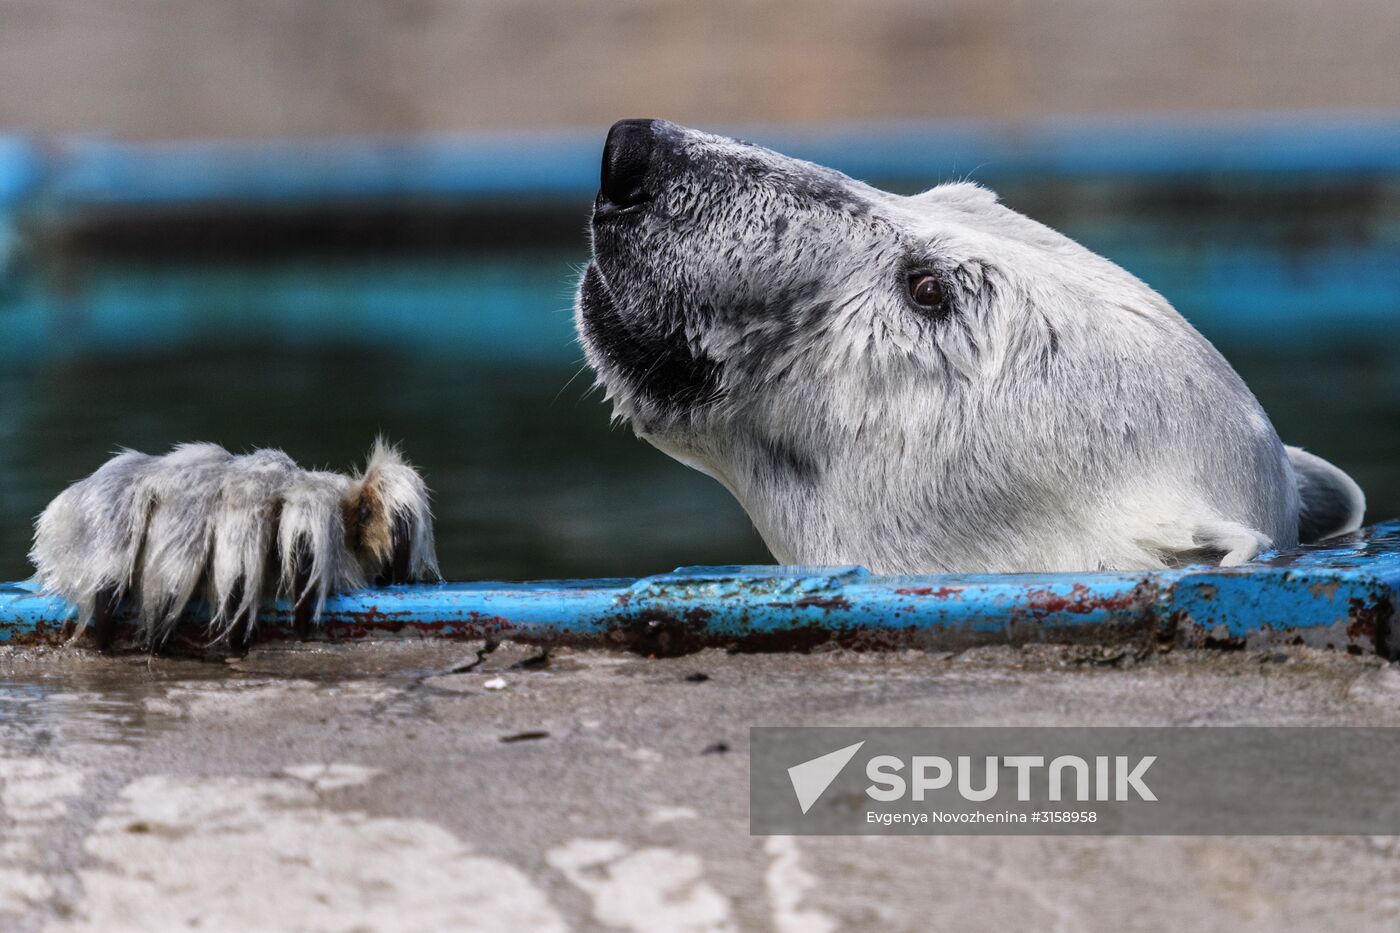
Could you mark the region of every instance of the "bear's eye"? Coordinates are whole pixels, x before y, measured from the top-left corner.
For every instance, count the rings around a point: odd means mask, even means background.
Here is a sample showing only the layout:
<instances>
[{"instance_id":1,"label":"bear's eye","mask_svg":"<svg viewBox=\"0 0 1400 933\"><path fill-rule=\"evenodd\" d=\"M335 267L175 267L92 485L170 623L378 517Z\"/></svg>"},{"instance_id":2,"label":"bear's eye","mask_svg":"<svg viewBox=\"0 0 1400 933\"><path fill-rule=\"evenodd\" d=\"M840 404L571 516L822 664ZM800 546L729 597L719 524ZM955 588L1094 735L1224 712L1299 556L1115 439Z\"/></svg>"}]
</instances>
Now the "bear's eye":
<instances>
[{"instance_id":1,"label":"bear's eye","mask_svg":"<svg viewBox=\"0 0 1400 933\"><path fill-rule=\"evenodd\" d=\"M937 276L927 273L915 273L908 276L908 292L911 299L920 308L935 312L941 312L945 305L945 295L943 285Z\"/></svg>"}]
</instances>

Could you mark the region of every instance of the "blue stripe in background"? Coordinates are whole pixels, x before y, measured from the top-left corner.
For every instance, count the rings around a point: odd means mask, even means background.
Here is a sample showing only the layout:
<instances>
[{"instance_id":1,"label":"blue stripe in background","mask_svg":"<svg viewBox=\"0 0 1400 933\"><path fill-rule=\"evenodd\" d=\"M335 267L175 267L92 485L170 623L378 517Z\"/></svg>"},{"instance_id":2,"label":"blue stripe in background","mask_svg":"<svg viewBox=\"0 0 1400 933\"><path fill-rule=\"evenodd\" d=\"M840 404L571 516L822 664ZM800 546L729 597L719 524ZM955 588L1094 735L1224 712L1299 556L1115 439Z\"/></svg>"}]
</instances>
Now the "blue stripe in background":
<instances>
[{"instance_id":1,"label":"blue stripe in background","mask_svg":"<svg viewBox=\"0 0 1400 933\"><path fill-rule=\"evenodd\" d=\"M134 143L94 138L30 141L17 137L0 140L0 204L15 201L18 192L56 209L232 201L332 200L370 198L489 198L524 195L540 198L587 198L595 190L602 128L587 131L400 138L353 138L299 141ZM1287 114L1179 119L1081 119L1010 125L967 121L841 125L815 128L735 127L720 129L868 180L901 186L928 185L953 177L1072 176L1148 176L1235 173L1295 173L1392 174L1400 172L1400 118L1380 115Z\"/></svg>"},{"instance_id":2,"label":"blue stripe in background","mask_svg":"<svg viewBox=\"0 0 1400 933\"><path fill-rule=\"evenodd\" d=\"M598 130L415 138L137 143L91 137L55 139L0 138L0 360L107 351L252 335L293 344L342 339L371 340L418 352L562 362L577 357L567 313L575 265L585 259L584 220L594 190L603 133ZM967 175L996 187L1006 199L1122 264L1161 291L1213 339L1308 342L1340 335L1392 341L1400 330L1400 115L1303 114L1175 118L1099 118L1010 125L967 121L797 127L719 128L897 190L909 191ZM475 204L498 211L550 209L571 220L535 253L373 256L339 263L296 258L259 264L131 263L87 258L76 264L45 249L54 236L95 216L137 219L173 209L208 213L251 208L291 213L385 205L406 211L451 205L469 218ZM1170 197L1208 191L1216 202L1194 212L1171 206ZM1330 210L1326 191L1350 192L1350 204Z\"/></svg>"}]
</instances>

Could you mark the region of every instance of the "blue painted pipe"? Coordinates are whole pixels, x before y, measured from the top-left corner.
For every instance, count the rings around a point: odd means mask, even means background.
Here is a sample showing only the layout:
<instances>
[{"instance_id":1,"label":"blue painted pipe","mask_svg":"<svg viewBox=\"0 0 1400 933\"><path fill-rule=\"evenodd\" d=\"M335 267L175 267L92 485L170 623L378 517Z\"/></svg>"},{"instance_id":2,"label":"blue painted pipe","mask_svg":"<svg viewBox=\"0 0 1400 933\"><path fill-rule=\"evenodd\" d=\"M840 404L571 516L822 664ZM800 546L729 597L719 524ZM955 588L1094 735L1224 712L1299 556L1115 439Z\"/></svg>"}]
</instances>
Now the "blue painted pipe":
<instances>
[{"instance_id":1,"label":"blue painted pipe","mask_svg":"<svg viewBox=\"0 0 1400 933\"><path fill-rule=\"evenodd\" d=\"M711 645L746 650L804 650L828 642L858 648L958 649L980 644L1043 642L1117 643L1126 645L1241 648L1286 643L1396 656L1395 608L1400 591L1400 522L1389 522L1328 543L1274 554L1234 568L1195 567L1157 572L1024 575L875 576L858 567L689 567L647 578L515 583L453 583L368 589L331 598L316 637L337 640L409 635L457 638L510 638L538 644L570 644L621 648L657 655L680 654ZM62 600L38 593L31 583L0 585L0 640L19 644L60 641L73 612ZM282 603L260 617L259 638L291 638L293 629L290 607Z\"/></svg>"}]
</instances>

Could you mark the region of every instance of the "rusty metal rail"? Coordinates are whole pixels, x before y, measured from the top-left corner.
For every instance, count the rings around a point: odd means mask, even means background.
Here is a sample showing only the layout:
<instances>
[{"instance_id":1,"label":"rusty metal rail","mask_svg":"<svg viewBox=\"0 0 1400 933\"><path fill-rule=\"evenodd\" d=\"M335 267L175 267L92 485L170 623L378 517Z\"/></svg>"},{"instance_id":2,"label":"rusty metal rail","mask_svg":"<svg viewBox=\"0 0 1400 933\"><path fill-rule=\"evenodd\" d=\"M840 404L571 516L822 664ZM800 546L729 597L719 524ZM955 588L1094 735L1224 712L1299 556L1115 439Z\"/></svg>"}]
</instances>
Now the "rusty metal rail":
<instances>
[{"instance_id":1,"label":"rusty metal rail","mask_svg":"<svg viewBox=\"0 0 1400 933\"><path fill-rule=\"evenodd\" d=\"M992 643L1068 642L1239 648L1291 643L1395 657L1400 650L1394 610L1400 598L1400 522L1390 522L1321 545L1265 555L1262 559L1234 568L1197 567L1157 572L1020 575L875 576L858 567L690 567L647 578L511 583L452 583L368 589L331 598L315 638L341 640L401 636L514 639L535 643L609 646L658 655L680 654L710 645L743 650L805 650L827 643L870 649L916 647L947 650ZM0 585L0 643L27 644L61 641L71 629L72 607L26 583ZM258 639L294 637L290 608L281 603L260 616Z\"/></svg>"}]
</instances>

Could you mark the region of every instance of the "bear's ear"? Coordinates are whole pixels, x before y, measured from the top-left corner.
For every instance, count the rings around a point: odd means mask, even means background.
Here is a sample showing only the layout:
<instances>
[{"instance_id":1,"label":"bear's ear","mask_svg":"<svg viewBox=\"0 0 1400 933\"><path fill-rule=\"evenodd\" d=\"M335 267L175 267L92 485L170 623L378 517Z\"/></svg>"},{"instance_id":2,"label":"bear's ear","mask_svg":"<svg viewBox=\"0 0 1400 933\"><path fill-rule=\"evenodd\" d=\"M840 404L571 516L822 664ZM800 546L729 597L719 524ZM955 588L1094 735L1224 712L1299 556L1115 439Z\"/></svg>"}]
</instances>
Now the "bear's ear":
<instances>
[{"instance_id":1,"label":"bear's ear","mask_svg":"<svg viewBox=\"0 0 1400 933\"><path fill-rule=\"evenodd\" d=\"M974 182L967 181L944 183L913 196L913 201L946 206L972 211L989 207L998 203L999 199L996 193Z\"/></svg>"}]
</instances>

